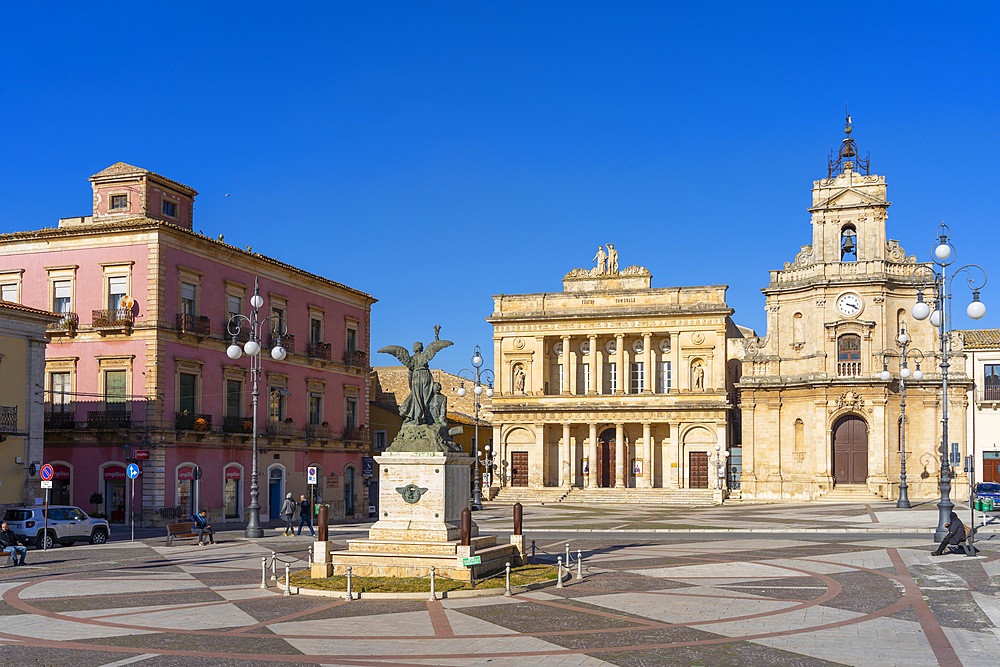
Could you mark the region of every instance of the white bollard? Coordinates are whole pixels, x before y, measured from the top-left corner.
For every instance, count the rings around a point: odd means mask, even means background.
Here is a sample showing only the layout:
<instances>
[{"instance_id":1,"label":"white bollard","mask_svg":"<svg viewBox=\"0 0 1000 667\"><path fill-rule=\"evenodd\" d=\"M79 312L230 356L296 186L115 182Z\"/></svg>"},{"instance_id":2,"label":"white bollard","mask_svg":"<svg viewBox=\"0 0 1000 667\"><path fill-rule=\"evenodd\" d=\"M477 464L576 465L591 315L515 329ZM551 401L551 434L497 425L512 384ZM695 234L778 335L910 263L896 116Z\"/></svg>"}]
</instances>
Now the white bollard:
<instances>
[{"instance_id":1,"label":"white bollard","mask_svg":"<svg viewBox=\"0 0 1000 667\"><path fill-rule=\"evenodd\" d=\"M290 566L287 562L285 565L285 590L283 594L285 596L291 596L290 589Z\"/></svg>"},{"instance_id":2,"label":"white bollard","mask_svg":"<svg viewBox=\"0 0 1000 667\"><path fill-rule=\"evenodd\" d=\"M582 581L582 554L581 550L578 550L577 555L577 579Z\"/></svg>"},{"instance_id":3,"label":"white bollard","mask_svg":"<svg viewBox=\"0 0 1000 667\"><path fill-rule=\"evenodd\" d=\"M564 563L568 571L571 567L570 547L569 543L565 543L565 558Z\"/></svg>"},{"instance_id":4,"label":"white bollard","mask_svg":"<svg viewBox=\"0 0 1000 667\"><path fill-rule=\"evenodd\" d=\"M346 595L345 599L348 601L353 601L352 586L352 567L348 565L347 572L347 578Z\"/></svg>"},{"instance_id":5,"label":"white bollard","mask_svg":"<svg viewBox=\"0 0 1000 667\"><path fill-rule=\"evenodd\" d=\"M509 562L505 562L505 591L504 595L509 596L512 594L511 589L510 577L511 573L511 567Z\"/></svg>"},{"instance_id":6,"label":"white bollard","mask_svg":"<svg viewBox=\"0 0 1000 667\"><path fill-rule=\"evenodd\" d=\"M557 581L556 588L563 588L562 575L562 556L557 557Z\"/></svg>"},{"instance_id":7,"label":"white bollard","mask_svg":"<svg viewBox=\"0 0 1000 667\"><path fill-rule=\"evenodd\" d=\"M266 572L267 568L266 561L266 557L261 557L262 577L260 587L262 589L267 589L266 580Z\"/></svg>"},{"instance_id":8,"label":"white bollard","mask_svg":"<svg viewBox=\"0 0 1000 667\"><path fill-rule=\"evenodd\" d=\"M435 583L435 568L433 565L430 569L430 600L432 601L436 600Z\"/></svg>"},{"instance_id":9,"label":"white bollard","mask_svg":"<svg viewBox=\"0 0 1000 667\"><path fill-rule=\"evenodd\" d=\"M307 559L308 565L311 569L311 567L313 563L313 545L309 545L308 549L307 550Z\"/></svg>"},{"instance_id":10,"label":"white bollard","mask_svg":"<svg viewBox=\"0 0 1000 667\"><path fill-rule=\"evenodd\" d=\"M271 551L271 579L277 581L276 551Z\"/></svg>"}]
</instances>

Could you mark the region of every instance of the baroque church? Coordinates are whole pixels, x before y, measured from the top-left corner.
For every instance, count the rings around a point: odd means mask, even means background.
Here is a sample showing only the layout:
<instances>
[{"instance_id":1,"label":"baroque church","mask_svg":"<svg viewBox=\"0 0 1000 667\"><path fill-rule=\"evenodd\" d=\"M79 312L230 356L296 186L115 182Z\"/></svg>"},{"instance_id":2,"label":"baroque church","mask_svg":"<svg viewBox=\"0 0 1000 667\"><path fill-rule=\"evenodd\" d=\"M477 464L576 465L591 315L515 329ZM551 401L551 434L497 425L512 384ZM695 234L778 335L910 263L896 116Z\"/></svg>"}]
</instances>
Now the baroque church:
<instances>
[{"instance_id":1,"label":"baroque church","mask_svg":"<svg viewBox=\"0 0 1000 667\"><path fill-rule=\"evenodd\" d=\"M771 270L766 295L767 335L743 340L739 386L743 455L740 485L743 498L816 499L839 487L873 492L886 499L898 498L904 442L897 343L900 333L907 334L910 349L909 368L922 370L906 381L905 463L910 498L929 498L938 496L940 422L942 415L940 355L935 326L914 319L909 313L921 290L929 289L930 272L886 234L889 204L885 177L870 173L870 160L859 156L849 118L837 157L829 161L827 177L813 182L811 214L812 240L779 270ZM965 407L971 383L961 362L952 361L949 376L949 407L953 438L964 457ZM959 489L968 481L960 471L954 483ZM882 370L889 370L890 380L881 379Z\"/></svg>"},{"instance_id":2,"label":"baroque church","mask_svg":"<svg viewBox=\"0 0 1000 667\"><path fill-rule=\"evenodd\" d=\"M885 177L870 173L870 160L859 155L848 116L845 135L824 179L813 181L811 214L812 242L771 275L764 293L767 316L765 336L734 324L724 286L653 288L649 271L642 266L619 267L615 246L597 249L596 267L571 270L563 279L563 292L495 296L492 317L497 388L493 403L501 496L576 500L663 501L719 499L727 492L748 499L814 499L843 492L896 499L903 465L912 499L938 496L941 405L940 353L935 328L909 315L920 291L930 289L930 272L886 234L889 203ZM967 394L972 383L956 358L949 374L949 403L953 438L964 456ZM899 334L908 335L910 369L920 369L906 381L906 431L901 417ZM960 471L953 481L958 489L968 481Z\"/></svg>"}]
</instances>

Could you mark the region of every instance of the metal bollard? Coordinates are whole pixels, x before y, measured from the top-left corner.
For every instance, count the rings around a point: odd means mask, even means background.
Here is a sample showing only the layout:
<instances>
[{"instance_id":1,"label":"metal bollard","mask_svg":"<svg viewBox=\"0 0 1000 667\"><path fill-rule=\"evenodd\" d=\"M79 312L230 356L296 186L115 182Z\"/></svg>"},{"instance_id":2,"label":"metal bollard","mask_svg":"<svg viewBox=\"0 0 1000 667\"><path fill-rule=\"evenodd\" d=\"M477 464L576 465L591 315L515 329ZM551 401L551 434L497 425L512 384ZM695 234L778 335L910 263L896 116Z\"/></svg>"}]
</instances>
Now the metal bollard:
<instances>
[{"instance_id":1,"label":"metal bollard","mask_svg":"<svg viewBox=\"0 0 1000 667\"><path fill-rule=\"evenodd\" d=\"M518 502L516 502L513 507L513 535L522 535L523 521L523 506Z\"/></svg>"},{"instance_id":2,"label":"metal bollard","mask_svg":"<svg viewBox=\"0 0 1000 667\"><path fill-rule=\"evenodd\" d=\"M530 558L533 560L535 557L535 553L536 549L535 540L532 540L530 546L531 550L531 554Z\"/></svg>"},{"instance_id":3,"label":"metal bollard","mask_svg":"<svg viewBox=\"0 0 1000 667\"><path fill-rule=\"evenodd\" d=\"M260 587L262 589L267 589L266 580L266 571L267 567L266 562L266 557L261 557L262 577Z\"/></svg>"},{"instance_id":4,"label":"metal bollard","mask_svg":"<svg viewBox=\"0 0 1000 667\"><path fill-rule=\"evenodd\" d=\"M577 555L577 579L582 581L582 554L581 550L578 550Z\"/></svg>"},{"instance_id":5,"label":"metal bollard","mask_svg":"<svg viewBox=\"0 0 1000 667\"><path fill-rule=\"evenodd\" d=\"M435 568L433 565L430 569L430 600L432 601L436 600L435 583Z\"/></svg>"},{"instance_id":6,"label":"metal bollard","mask_svg":"<svg viewBox=\"0 0 1000 667\"><path fill-rule=\"evenodd\" d=\"M345 600L349 601L353 601L352 586L352 567L348 565L347 572L347 587Z\"/></svg>"},{"instance_id":7,"label":"metal bollard","mask_svg":"<svg viewBox=\"0 0 1000 667\"><path fill-rule=\"evenodd\" d=\"M557 581L556 588L563 588L562 575L562 556L557 557Z\"/></svg>"},{"instance_id":8,"label":"metal bollard","mask_svg":"<svg viewBox=\"0 0 1000 667\"><path fill-rule=\"evenodd\" d=\"M285 590L283 594L285 596L290 596L290 565L287 563L285 563Z\"/></svg>"},{"instance_id":9,"label":"metal bollard","mask_svg":"<svg viewBox=\"0 0 1000 667\"><path fill-rule=\"evenodd\" d=\"M271 579L277 581L276 556L276 552L272 550L271 555Z\"/></svg>"},{"instance_id":10,"label":"metal bollard","mask_svg":"<svg viewBox=\"0 0 1000 667\"><path fill-rule=\"evenodd\" d=\"M511 589L510 577L511 573L511 566L509 562L505 562L505 591L504 595L509 596L512 594Z\"/></svg>"},{"instance_id":11,"label":"metal bollard","mask_svg":"<svg viewBox=\"0 0 1000 667\"><path fill-rule=\"evenodd\" d=\"M566 543L565 548L565 558L564 563L569 570L571 566L570 549L569 543Z\"/></svg>"}]
</instances>

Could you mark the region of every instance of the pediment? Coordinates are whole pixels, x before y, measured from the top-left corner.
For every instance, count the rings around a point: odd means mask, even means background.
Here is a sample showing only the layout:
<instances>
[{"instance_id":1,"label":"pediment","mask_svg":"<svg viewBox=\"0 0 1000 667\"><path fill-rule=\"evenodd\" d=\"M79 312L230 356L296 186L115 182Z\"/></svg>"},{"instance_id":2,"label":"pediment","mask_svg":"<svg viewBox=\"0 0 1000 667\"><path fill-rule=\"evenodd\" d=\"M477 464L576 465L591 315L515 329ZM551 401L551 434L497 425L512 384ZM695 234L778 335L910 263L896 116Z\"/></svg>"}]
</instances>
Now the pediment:
<instances>
[{"instance_id":1,"label":"pediment","mask_svg":"<svg viewBox=\"0 0 1000 667\"><path fill-rule=\"evenodd\" d=\"M869 192L852 187L845 187L835 191L827 198L810 209L810 211L833 208L844 208L878 206L888 206L887 201Z\"/></svg>"}]
</instances>

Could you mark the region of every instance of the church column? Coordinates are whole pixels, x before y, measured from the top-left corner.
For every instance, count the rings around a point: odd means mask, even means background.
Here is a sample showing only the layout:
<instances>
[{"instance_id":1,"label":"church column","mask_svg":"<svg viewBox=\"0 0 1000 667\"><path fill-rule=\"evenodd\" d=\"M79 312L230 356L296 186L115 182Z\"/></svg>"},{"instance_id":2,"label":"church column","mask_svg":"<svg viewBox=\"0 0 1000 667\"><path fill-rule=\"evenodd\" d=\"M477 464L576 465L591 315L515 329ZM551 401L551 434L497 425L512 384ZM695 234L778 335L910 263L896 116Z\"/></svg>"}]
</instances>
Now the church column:
<instances>
[{"instance_id":1,"label":"church column","mask_svg":"<svg viewBox=\"0 0 1000 667\"><path fill-rule=\"evenodd\" d=\"M562 369L562 388L560 393L564 395L573 393L571 382L572 373L571 370L571 361L570 336L562 336L561 341L563 354L561 359Z\"/></svg>"},{"instance_id":2,"label":"church column","mask_svg":"<svg viewBox=\"0 0 1000 667\"><path fill-rule=\"evenodd\" d=\"M597 423L589 423L589 429L588 454L589 459L588 463L589 469L589 474L586 478L586 482L587 488L598 488L597 469L597 459L598 455L597 440Z\"/></svg>"},{"instance_id":3,"label":"church column","mask_svg":"<svg viewBox=\"0 0 1000 667\"><path fill-rule=\"evenodd\" d=\"M562 426L562 438L559 449L559 487L566 487L571 484L572 474L571 447L570 443L571 433L571 425L565 422Z\"/></svg>"},{"instance_id":4,"label":"church column","mask_svg":"<svg viewBox=\"0 0 1000 667\"><path fill-rule=\"evenodd\" d=\"M546 475L548 454L546 450L545 441L545 422L535 424L536 441L535 446L535 451L538 455L529 457L529 488L541 488L546 486Z\"/></svg>"},{"instance_id":5,"label":"church column","mask_svg":"<svg viewBox=\"0 0 1000 667\"><path fill-rule=\"evenodd\" d=\"M616 431L616 466L614 488L624 488L627 486L626 481L626 452L624 444L624 425L620 423L615 425Z\"/></svg>"},{"instance_id":6,"label":"church column","mask_svg":"<svg viewBox=\"0 0 1000 667\"><path fill-rule=\"evenodd\" d=\"M588 394L593 395L599 393L598 389L600 380L598 375L597 360L598 356L597 339L597 335L588 336L590 356L588 361L590 370L590 384Z\"/></svg>"},{"instance_id":7,"label":"church column","mask_svg":"<svg viewBox=\"0 0 1000 667\"><path fill-rule=\"evenodd\" d=\"M653 486L652 481L652 467L651 426L649 422L642 423L643 432L642 457L643 465L641 477L636 480L637 487L650 488Z\"/></svg>"},{"instance_id":8,"label":"church column","mask_svg":"<svg viewBox=\"0 0 1000 667\"><path fill-rule=\"evenodd\" d=\"M545 355L545 336L535 336L535 347L531 359L531 370L530 385L526 393L530 395L544 395L545 379L544 357Z\"/></svg>"},{"instance_id":9,"label":"church column","mask_svg":"<svg viewBox=\"0 0 1000 667\"><path fill-rule=\"evenodd\" d=\"M653 365L652 336L651 332L643 333L644 363L644 383L643 394L652 394L655 388L655 371Z\"/></svg>"},{"instance_id":10,"label":"church column","mask_svg":"<svg viewBox=\"0 0 1000 667\"><path fill-rule=\"evenodd\" d=\"M624 367L624 334L615 334L616 346L616 357L617 387L616 394L621 395L626 393L625 389L627 378L627 373Z\"/></svg>"}]
</instances>

